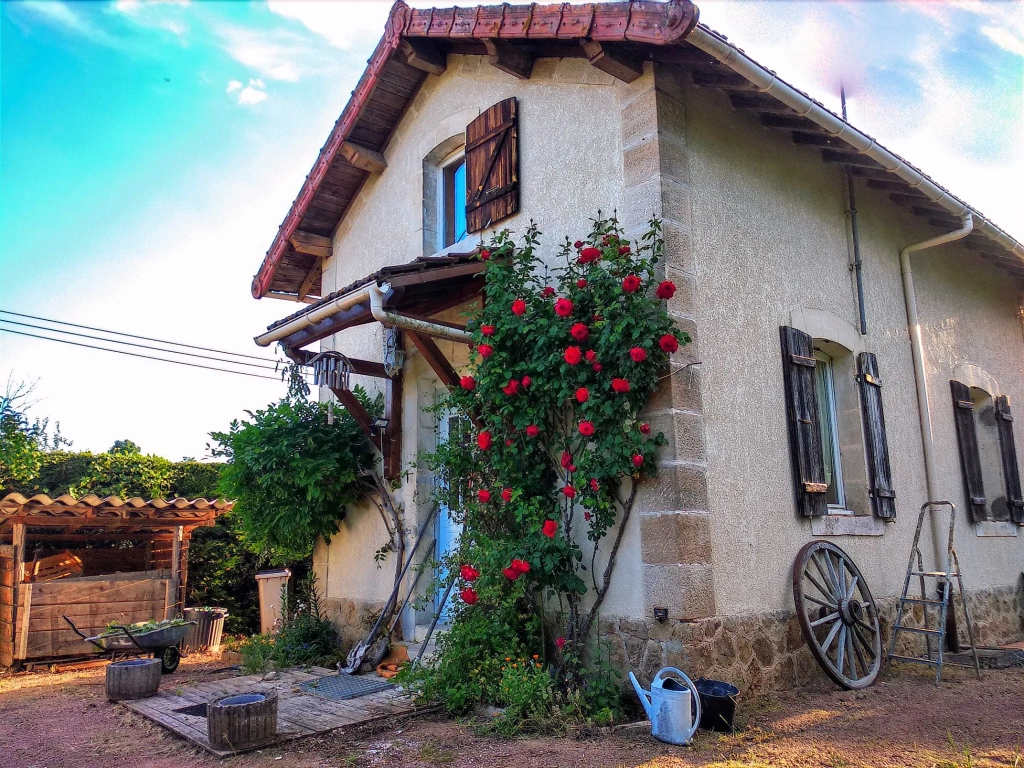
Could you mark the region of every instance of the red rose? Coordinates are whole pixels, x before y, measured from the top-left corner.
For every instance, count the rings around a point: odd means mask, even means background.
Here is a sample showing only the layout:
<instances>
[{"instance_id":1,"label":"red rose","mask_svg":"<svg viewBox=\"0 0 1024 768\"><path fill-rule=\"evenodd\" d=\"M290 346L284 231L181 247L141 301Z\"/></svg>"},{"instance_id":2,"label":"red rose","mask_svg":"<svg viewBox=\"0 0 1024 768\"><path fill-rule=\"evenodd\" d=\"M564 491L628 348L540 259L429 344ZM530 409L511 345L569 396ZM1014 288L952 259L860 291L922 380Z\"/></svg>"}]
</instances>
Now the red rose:
<instances>
[{"instance_id":1,"label":"red rose","mask_svg":"<svg viewBox=\"0 0 1024 768\"><path fill-rule=\"evenodd\" d=\"M595 428L592 422L588 421L584 421L579 424L578 429L579 433L584 436L592 436L595 432Z\"/></svg>"},{"instance_id":2,"label":"red rose","mask_svg":"<svg viewBox=\"0 0 1024 768\"><path fill-rule=\"evenodd\" d=\"M667 353L673 353L677 351L679 346L677 340L673 334L664 334L659 340L659 345L661 349Z\"/></svg>"},{"instance_id":3,"label":"red rose","mask_svg":"<svg viewBox=\"0 0 1024 768\"><path fill-rule=\"evenodd\" d=\"M460 378L460 385L464 390L468 391L472 391L475 387L476 383L474 377L466 375Z\"/></svg>"},{"instance_id":4,"label":"red rose","mask_svg":"<svg viewBox=\"0 0 1024 768\"><path fill-rule=\"evenodd\" d=\"M461 576L465 581L470 582L475 581L480 575L479 571L469 564L462 565L460 570Z\"/></svg>"},{"instance_id":5,"label":"red rose","mask_svg":"<svg viewBox=\"0 0 1024 768\"><path fill-rule=\"evenodd\" d=\"M530 572L530 566L529 562L519 559L513 559L509 567L520 574L524 574Z\"/></svg>"},{"instance_id":6,"label":"red rose","mask_svg":"<svg viewBox=\"0 0 1024 768\"><path fill-rule=\"evenodd\" d=\"M571 327L570 332L571 336L578 341L585 341L589 336L589 329L584 323L576 323Z\"/></svg>"},{"instance_id":7,"label":"red rose","mask_svg":"<svg viewBox=\"0 0 1024 768\"><path fill-rule=\"evenodd\" d=\"M636 454L632 456L632 462L635 467L639 468L644 462L644 458L641 454Z\"/></svg>"},{"instance_id":8,"label":"red rose","mask_svg":"<svg viewBox=\"0 0 1024 768\"><path fill-rule=\"evenodd\" d=\"M620 378L613 378L612 383L612 389L618 393L625 393L630 391L630 384L628 380Z\"/></svg>"},{"instance_id":9,"label":"red rose","mask_svg":"<svg viewBox=\"0 0 1024 768\"><path fill-rule=\"evenodd\" d=\"M581 249L583 246L583 242L579 240L575 241L574 246L577 250Z\"/></svg>"},{"instance_id":10,"label":"red rose","mask_svg":"<svg viewBox=\"0 0 1024 768\"><path fill-rule=\"evenodd\" d=\"M510 566L502 569L502 574L507 578L512 581L517 580L521 574L518 570L515 569Z\"/></svg>"},{"instance_id":11,"label":"red rose","mask_svg":"<svg viewBox=\"0 0 1024 768\"><path fill-rule=\"evenodd\" d=\"M495 326L489 325L483 325L480 329L481 333L486 336L492 336L495 332Z\"/></svg>"},{"instance_id":12,"label":"red rose","mask_svg":"<svg viewBox=\"0 0 1024 768\"><path fill-rule=\"evenodd\" d=\"M553 287L547 286L542 289L540 295L544 298L548 297L554 295L555 291Z\"/></svg>"},{"instance_id":13,"label":"red rose","mask_svg":"<svg viewBox=\"0 0 1024 768\"><path fill-rule=\"evenodd\" d=\"M491 495L489 491L485 489L481 489L478 493L478 498L481 503L487 503L491 500Z\"/></svg>"},{"instance_id":14,"label":"red rose","mask_svg":"<svg viewBox=\"0 0 1024 768\"><path fill-rule=\"evenodd\" d=\"M549 519L544 521L541 531L543 535L549 538L554 538L557 532L558 525L556 521L551 519Z\"/></svg>"},{"instance_id":15,"label":"red rose","mask_svg":"<svg viewBox=\"0 0 1024 768\"><path fill-rule=\"evenodd\" d=\"M574 487L570 485L566 485L561 489L563 494L570 499L575 498L576 494L576 491Z\"/></svg>"},{"instance_id":16,"label":"red rose","mask_svg":"<svg viewBox=\"0 0 1024 768\"><path fill-rule=\"evenodd\" d=\"M645 423L640 425L639 429L641 433L645 435L649 435L651 431L651 427L649 423Z\"/></svg>"},{"instance_id":17,"label":"red rose","mask_svg":"<svg viewBox=\"0 0 1024 768\"><path fill-rule=\"evenodd\" d=\"M564 637L560 636L555 639L555 644L558 649L561 650L565 647L566 641Z\"/></svg>"},{"instance_id":18,"label":"red rose","mask_svg":"<svg viewBox=\"0 0 1024 768\"><path fill-rule=\"evenodd\" d=\"M581 387L576 390L576 398L579 403L585 403L589 398L589 392L587 388Z\"/></svg>"},{"instance_id":19,"label":"red rose","mask_svg":"<svg viewBox=\"0 0 1024 768\"><path fill-rule=\"evenodd\" d=\"M490 251L485 249L480 252L480 256L481 260L485 260L483 261L489 260L490 256L491 256Z\"/></svg>"},{"instance_id":20,"label":"red rose","mask_svg":"<svg viewBox=\"0 0 1024 768\"><path fill-rule=\"evenodd\" d=\"M585 355L586 361L590 363L596 362L597 358L597 353L593 350L588 350Z\"/></svg>"},{"instance_id":21,"label":"red rose","mask_svg":"<svg viewBox=\"0 0 1024 768\"><path fill-rule=\"evenodd\" d=\"M512 304L511 309L514 315L518 316L522 316L526 311L526 302L520 299L516 299Z\"/></svg>"},{"instance_id":22,"label":"red rose","mask_svg":"<svg viewBox=\"0 0 1024 768\"><path fill-rule=\"evenodd\" d=\"M574 307L573 303L570 299L560 298L555 302L554 309L556 314L561 317L567 317L571 315Z\"/></svg>"},{"instance_id":23,"label":"red rose","mask_svg":"<svg viewBox=\"0 0 1024 768\"><path fill-rule=\"evenodd\" d=\"M524 376L521 381L522 388L528 388L532 382L532 379L528 376Z\"/></svg>"},{"instance_id":24,"label":"red rose","mask_svg":"<svg viewBox=\"0 0 1024 768\"><path fill-rule=\"evenodd\" d=\"M461 590L460 595L464 603L471 606L477 603L478 597L476 590L471 587L467 587Z\"/></svg>"},{"instance_id":25,"label":"red rose","mask_svg":"<svg viewBox=\"0 0 1024 768\"><path fill-rule=\"evenodd\" d=\"M513 440L511 439L506 439L505 444L507 446L512 446L513 444Z\"/></svg>"},{"instance_id":26,"label":"red rose","mask_svg":"<svg viewBox=\"0 0 1024 768\"><path fill-rule=\"evenodd\" d=\"M620 246L618 250L620 255L630 254L630 247L627 245L622 245L624 246Z\"/></svg>"},{"instance_id":27,"label":"red rose","mask_svg":"<svg viewBox=\"0 0 1024 768\"><path fill-rule=\"evenodd\" d=\"M591 519L591 512L589 511L585 511L584 513L584 517L586 521L590 521Z\"/></svg>"},{"instance_id":28,"label":"red rose","mask_svg":"<svg viewBox=\"0 0 1024 768\"><path fill-rule=\"evenodd\" d=\"M592 491L597 492L599 489L599 483L596 478L592 478L589 482L590 487Z\"/></svg>"},{"instance_id":29,"label":"red rose","mask_svg":"<svg viewBox=\"0 0 1024 768\"><path fill-rule=\"evenodd\" d=\"M579 363L582 358L582 354L580 348L577 346L569 346L564 353L564 358L567 363L571 365L575 365Z\"/></svg>"},{"instance_id":30,"label":"red rose","mask_svg":"<svg viewBox=\"0 0 1024 768\"><path fill-rule=\"evenodd\" d=\"M588 247L583 249L580 251L579 262L582 264L590 263L599 260L601 256L601 250L595 247Z\"/></svg>"},{"instance_id":31,"label":"red rose","mask_svg":"<svg viewBox=\"0 0 1024 768\"><path fill-rule=\"evenodd\" d=\"M641 283L640 279L634 275L629 275L622 281L622 289L627 293L631 293L635 291L640 287Z\"/></svg>"},{"instance_id":32,"label":"red rose","mask_svg":"<svg viewBox=\"0 0 1024 768\"><path fill-rule=\"evenodd\" d=\"M586 279L582 278L578 280L576 284L579 289L583 289L587 287L588 284Z\"/></svg>"},{"instance_id":33,"label":"red rose","mask_svg":"<svg viewBox=\"0 0 1024 768\"><path fill-rule=\"evenodd\" d=\"M571 454L567 451L563 451L561 455L561 466L565 469L569 469L572 465L572 458Z\"/></svg>"},{"instance_id":34,"label":"red rose","mask_svg":"<svg viewBox=\"0 0 1024 768\"><path fill-rule=\"evenodd\" d=\"M486 344L481 344L477 346L477 350L481 356L481 357L486 358L490 356L493 351L493 346Z\"/></svg>"},{"instance_id":35,"label":"red rose","mask_svg":"<svg viewBox=\"0 0 1024 768\"><path fill-rule=\"evenodd\" d=\"M672 281L662 281L659 285L656 291L657 298L667 300L673 297L676 290L676 287Z\"/></svg>"},{"instance_id":36,"label":"red rose","mask_svg":"<svg viewBox=\"0 0 1024 768\"><path fill-rule=\"evenodd\" d=\"M513 492L511 488L504 488L501 493L501 497L504 502L510 502L512 497Z\"/></svg>"},{"instance_id":37,"label":"red rose","mask_svg":"<svg viewBox=\"0 0 1024 768\"><path fill-rule=\"evenodd\" d=\"M532 425L527 426L525 430L527 436L531 438L536 438L539 434L539 427Z\"/></svg>"},{"instance_id":38,"label":"red rose","mask_svg":"<svg viewBox=\"0 0 1024 768\"><path fill-rule=\"evenodd\" d=\"M478 446L481 450L489 450L492 444L492 434L488 431L484 431L479 433L477 438Z\"/></svg>"},{"instance_id":39,"label":"red rose","mask_svg":"<svg viewBox=\"0 0 1024 768\"><path fill-rule=\"evenodd\" d=\"M638 347L634 347L630 349L629 353L632 360L637 363L643 362L646 359L647 355L646 351L642 348Z\"/></svg>"},{"instance_id":40,"label":"red rose","mask_svg":"<svg viewBox=\"0 0 1024 768\"><path fill-rule=\"evenodd\" d=\"M516 394L520 385L520 382L514 379L510 379L508 383L502 389L505 395L510 396Z\"/></svg>"},{"instance_id":41,"label":"red rose","mask_svg":"<svg viewBox=\"0 0 1024 768\"><path fill-rule=\"evenodd\" d=\"M603 366L599 363L594 363L592 367L593 371L597 372L601 372L603 370Z\"/></svg>"}]
</instances>

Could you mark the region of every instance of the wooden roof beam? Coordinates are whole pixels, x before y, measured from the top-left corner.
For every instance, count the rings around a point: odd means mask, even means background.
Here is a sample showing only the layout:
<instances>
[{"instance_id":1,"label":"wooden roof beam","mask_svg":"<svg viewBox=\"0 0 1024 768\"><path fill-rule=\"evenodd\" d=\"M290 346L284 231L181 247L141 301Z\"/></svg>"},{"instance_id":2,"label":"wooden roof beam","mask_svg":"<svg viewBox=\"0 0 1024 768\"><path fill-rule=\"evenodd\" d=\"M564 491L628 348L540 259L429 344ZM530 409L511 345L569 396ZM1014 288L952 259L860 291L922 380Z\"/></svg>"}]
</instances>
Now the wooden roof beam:
<instances>
[{"instance_id":1,"label":"wooden roof beam","mask_svg":"<svg viewBox=\"0 0 1024 768\"><path fill-rule=\"evenodd\" d=\"M317 278L322 275L322 262L319 260L313 264L300 286L298 292L298 300L301 302L305 300Z\"/></svg>"},{"instance_id":2,"label":"wooden roof beam","mask_svg":"<svg viewBox=\"0 0 1024 768\"><path fill-rule=\"evenodd\" d=\"M447 61L447 55L438 44L428 40L413 38L404 38L400 45L400 49L405 58L406 64L429 74L440 75L446 71Z\"/></svg>"},{"instance_id":3,"label":"wooden roof beam","mask_svg":"<svg viewBox=\"0 0 1024 768\"><path fill-rule=\"evenodd\" d=\"M949 215L948 211L937 204L932 203L929 199L918 196L901 193L890 193L889 197L892 202L913 207L916 206L928 209L929 213L941 215Z\"/></svg>"},{"instance_id":4,"label":"wooden roof beam","mask_svg":"<svg viewBox=\"0 0 1024 768\"><path fill-rule=\"evenodd\" d=\"M531 77L535 60L533 56L521 48L502 40L488 38L483 40L488 54L489 62L492 66L517 78L526 80Z\"/></svg>"},{"instance_id":5,"label":"wooden roof beam","mask_svg":"<svg viewBox=\"0 0 1024 768\"><path fill-rule=\"evenodd\" d=\"M850 166L884 170L880 164L873 160L863 155L853 152L846 152L833 149L822 149L822 156L823 160L828 163L842 164Z\"/></svg>"},{"instance_id":6,"label":"wooden roof beam","mask_svg":"<svg viewBox=\"0 0 1024 768\"><path fill-rule=\"evenodd\" d=\"M797 131L793 131L791 135L793 143L797 145L838 148L842 148L847 146L844 141L835 137L826 134L810 132Z\"/></svg>"},{"instance_id":7,"label":"wooden roof beam","mask_svg":"<svg viewBox=\"0 0 1024 768\"><path fill-rule=\"evenodd\" d=\"M866 184L868 188L880 191L899 193L918 198L923 201L928 200L925 196L915 191L904 182L892 178L882 179L871 177L866 177Z\"/></svg>"},{"instance_id":8,"label":"wooden roof beam","mask_svg":"<svg viewBox=\"0 0 1024 768\"><path fill-rule=\"evenodd\" d=\"M339 153L349 164L356 168L372 173L382 173L387 167L387 162L381 153L350 141L342 142Z\"/></svg>"},{"instance_id":9,"label":"wooden roof beam","mask_svg":"<svg viewBox=\"0 0 1024 768\"><path fill-rule=\"evenodd\" d=\"M297 230L291 235L290 244L295 251L302 254L315 256L319 258L331 258L333 251L333 242L330 237L326 237L308 232Z\"/></svg>"},{"instance_id":10,"label":"wooden roof beam","mask_svg":"<svg viewBox=\"0 0 1024 768\"><path fill-rule=\"evenodd\" d=\"M358 425L370 439L372 445L375 440L371 426L372 420L370 416L351 390L339 388L331 388L331 390L340 402L354 419Z\"/></svg>"},{"instance_id":11,"label":"wooden roof beam","mask_svg":"<svg viewBox=\"0 0 1024 768\"><path fill-rule=\"evenodd\" d=\"M600 70L625 83L631 83L643 75L643 66L640 61L618 51L611 50L609 46L593 40L582 40L581 46L591 65Z\"/></svg>"},{"instance_id":12,"label":"wooden roof beam","mask_svg":"<svg viewBox=\"0 0 1024 768\"><path fill-rule=\"evenodd\" d=\"M691 72L691 76L695 85L702 87L709 87L716 88L726 91L757 91L757 87L746 78L741 75L730 72L712 72L696 70Z\"/></svg>"},{"instance_id":13,"label":"wooden roof beam","mask_svg":"<svg viewBox=\"0 0 1024 768\"><path fill-rule=\"evenodd\" d=\"M781 102L771 97L759 95L743 95L734 93L729 96L730 101L733 107L737 109L749 109L764 114L794 115L793 110Z\"/></svg>"}]
</instances>

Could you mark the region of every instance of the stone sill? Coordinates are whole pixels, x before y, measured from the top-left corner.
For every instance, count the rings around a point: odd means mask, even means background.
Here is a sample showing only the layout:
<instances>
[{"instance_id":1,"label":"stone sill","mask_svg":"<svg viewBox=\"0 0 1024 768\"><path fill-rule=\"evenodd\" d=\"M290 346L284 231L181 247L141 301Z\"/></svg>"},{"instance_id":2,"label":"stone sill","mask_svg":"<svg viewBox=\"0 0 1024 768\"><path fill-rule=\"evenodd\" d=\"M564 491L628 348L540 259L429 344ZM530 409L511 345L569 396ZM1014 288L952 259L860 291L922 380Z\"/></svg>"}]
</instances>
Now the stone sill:
<instances>
[{"instance_id":1,"label":"stone sill","mask_svg":"<svg viewBox=\"0 0 1024 768\"><path fill-rule=\"evenodd\" d=\"M976 537L1018 537L1017 524L1006 521L983 521L975 524Z\"/></svg>"},{"instance_id":2,"label":"stone sill","mask_svg":"<svg viewBox=\"0 0 1024 768\"><path fill-rule=\"evenodd\" d=\"M841 515L837 514L811 518L811 529L812 535L819 536L882 536L885 530L885 522L873 516L849 515Z\"/></svg>"}]
</instances>

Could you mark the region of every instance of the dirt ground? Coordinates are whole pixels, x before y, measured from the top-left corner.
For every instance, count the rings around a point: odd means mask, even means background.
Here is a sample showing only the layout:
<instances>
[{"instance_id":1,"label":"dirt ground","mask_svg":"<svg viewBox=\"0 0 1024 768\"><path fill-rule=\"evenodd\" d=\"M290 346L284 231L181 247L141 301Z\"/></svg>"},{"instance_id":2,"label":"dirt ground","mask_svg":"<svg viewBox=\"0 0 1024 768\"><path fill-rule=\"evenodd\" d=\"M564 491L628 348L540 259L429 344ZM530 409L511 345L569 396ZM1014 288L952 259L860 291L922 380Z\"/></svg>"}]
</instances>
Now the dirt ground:
<instances>
[{"instance_id":1,"label":"dirt ground","mask_svg":"<svg viewBox=\"0 0 1024 768\"><path fill-rule=\"evenodd\" d=\"M476 734L474 724L431 715L304 740L222 761L198 751L153 723L103 699L103 668L73 672L0 675L0 767L11 768L251 768L368 768L372 766L477 768L676 768L682 766L749 768L772 766L942 768L1001 766L1024 768L1024 669L986 671L980 683L965 671L950 669L937 689L923 668L902 668L865 692L842 692L824 683L814 690L740 701L735 735L700 733L693 747L674 747L656 742L645 728L629 727L586 737L530 738L508 741ZM182 686L216 676L237 674L212 658L192 657L164 685Z\"/></svg>"}]
</instances>

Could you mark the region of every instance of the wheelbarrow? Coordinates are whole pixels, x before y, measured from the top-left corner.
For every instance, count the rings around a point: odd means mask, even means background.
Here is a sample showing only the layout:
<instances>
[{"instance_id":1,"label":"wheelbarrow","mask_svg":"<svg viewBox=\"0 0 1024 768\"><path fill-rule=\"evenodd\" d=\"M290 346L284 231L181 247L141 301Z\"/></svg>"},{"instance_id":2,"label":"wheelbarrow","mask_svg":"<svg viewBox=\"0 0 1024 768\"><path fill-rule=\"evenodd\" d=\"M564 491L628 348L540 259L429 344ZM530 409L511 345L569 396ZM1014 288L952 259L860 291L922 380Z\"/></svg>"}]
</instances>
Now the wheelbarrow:
<instances>
[{"instance_id":1,"label":"wheelbarrow","mask_svg":"<svg viewBox=\"0 0 1024 768\"><path fill-rule=\"evenodd\" d=\"M116 625L110 628L115 632L90 637L81 632L69 617L62 615L73 631L85 640L113 659L118 654L125 654L131 656L150 654L161 661L161 671L169 675L177 669L181 656L178 645L196 622L192 621L147 631L132 631L128 626Z\"/></svg>"}]
</instances>

